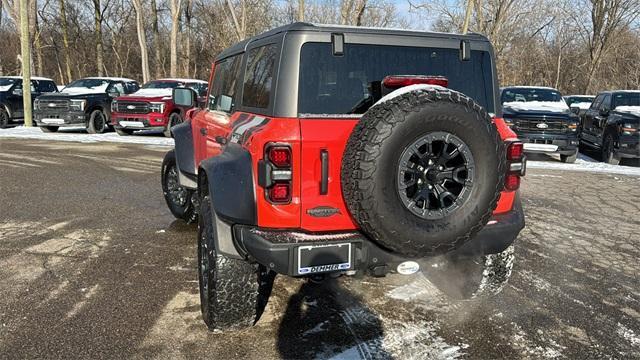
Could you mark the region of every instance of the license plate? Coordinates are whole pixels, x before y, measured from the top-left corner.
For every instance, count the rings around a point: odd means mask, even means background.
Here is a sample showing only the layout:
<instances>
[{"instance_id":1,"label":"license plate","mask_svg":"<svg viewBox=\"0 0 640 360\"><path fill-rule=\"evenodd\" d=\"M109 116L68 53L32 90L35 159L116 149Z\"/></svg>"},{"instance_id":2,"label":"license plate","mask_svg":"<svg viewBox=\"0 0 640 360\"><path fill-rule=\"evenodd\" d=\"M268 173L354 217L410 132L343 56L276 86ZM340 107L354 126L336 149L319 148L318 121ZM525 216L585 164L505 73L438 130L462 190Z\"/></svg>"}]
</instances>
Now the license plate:
<instances>
[{"instance_id":1,"label":"license plate","mask_svg":"<svg viewBox=\"0 0 640 360\"><path fill-rule=\"evenodd\" d=\"M120 126L125 127L133 127L140 128L144 127L144 124L142 122L132 121L120 121Z\"/></svg>"},{"instance_id":2,"label":"license plate","mask_svg":"<svg viewBox=\"0 0 640 360\"><path fill-rule=\"evenodd\" d=\"M42 123L47 124L64 124L64 120L63 119L45 118L41 120Z\"/></svg>"},{"instance_id":3,"label":"license plate","mask_svg":"<svg viewBox=\"0 0 640 360\"><path fill-rule=\"evenodd\" d=\"M298 259L298 274L302 275L325 272L336 271L344 271L351 269L351 255L352 243L342 243L340 244L316 245L304 246L298 247L297 255Z\"/></svg>"},{"instance_id":4,"label":"license plate","mask_svg":"<svg viewBox=\"0 0 640 360\"><path fill-rule=\"evenodd\" d=\"M547 144L543 144L525 143L524 146L524 150L538 151L549 152L553 152L557 150L558 146L556 145Z\"/></svg>"}]
</instances>

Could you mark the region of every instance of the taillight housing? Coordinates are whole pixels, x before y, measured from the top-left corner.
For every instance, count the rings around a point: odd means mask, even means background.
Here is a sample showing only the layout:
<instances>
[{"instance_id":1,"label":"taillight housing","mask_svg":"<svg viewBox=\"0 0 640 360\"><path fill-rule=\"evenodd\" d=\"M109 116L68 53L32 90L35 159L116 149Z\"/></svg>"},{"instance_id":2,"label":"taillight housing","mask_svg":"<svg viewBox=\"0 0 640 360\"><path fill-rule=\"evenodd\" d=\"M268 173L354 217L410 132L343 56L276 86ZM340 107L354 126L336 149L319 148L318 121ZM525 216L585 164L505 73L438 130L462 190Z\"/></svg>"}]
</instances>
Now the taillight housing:
<instances>
[{"instance_id":1,"label":"taillight housing","mask_svg":"<svg viewBox=\"0 0 640 360\"><path fill-rule=\"evenodd\" d=\"M524 147L522 142L518 141L509 141L506 146L507 170L504 182L504 188L508 191L514 191L519 189L522 175L523 177L526 172L526 158L524 154Z\"/></svg>"},{"instance_id":2,"label":"taillight housing","mask_svg":"<svg viewBox=\"0 0 640 360\"><path fill-rule=\"evenodd\" d=\"M258 184L265 189L265 196L268 201L273 204L290 204L292 197L292 152L290 144L276 143L270 143L265 146L264 156L263 160L260 160L258 166Z\"/></svg>"},{"instance_id":3,"label":"taillight housing","mask_svg":"<svg viewBox=\"0 0 640 360\"><path fill-rule=\"evenodd\" d=\"M414 75L391 75L385 77L382 81L382 83L385 87L394 89L416 84L423 84L438 85L444 87L448 87L448 79L443 76L436 76Z\"/></svg>"}]
</instances>

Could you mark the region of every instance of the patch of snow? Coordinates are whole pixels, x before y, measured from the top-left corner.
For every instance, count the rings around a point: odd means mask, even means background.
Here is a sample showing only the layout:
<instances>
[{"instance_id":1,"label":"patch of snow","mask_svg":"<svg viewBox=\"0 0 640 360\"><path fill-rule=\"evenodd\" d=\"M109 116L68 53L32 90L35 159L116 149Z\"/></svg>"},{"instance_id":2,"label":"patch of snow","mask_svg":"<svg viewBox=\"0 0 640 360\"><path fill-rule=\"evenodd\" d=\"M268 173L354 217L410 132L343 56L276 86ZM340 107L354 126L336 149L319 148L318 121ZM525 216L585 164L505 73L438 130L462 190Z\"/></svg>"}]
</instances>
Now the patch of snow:
<instances>
[{"instance_id":1,"label":"patch of snow","mask_svg":"<svg viewBox=\"0 0 640 360\"><path fill-rule=\"evenodd\" d=\"M43 80L52 81L52 79L50 78L34 76L31 76L30 80L39 80L37 81ZM21 76L1 76L1 78L19 79L23 79L23 77Z\"/></svg>"},{"instance_id":2,"label":"patch of snow","mask_svg":"<svg viewBox=\"0 0 640 360\"><path fill-rule=\"evenodd\" d=\"M202 80L197 79L179 78L162 78L164 79L159 79L156 81L176 81L188 83L200 83L207 84L207 82Z\"/></svg>"},{"instance_id":3,"label":"patch of snow","mask_svg":"<svg viewBox=\"0 0 640 360\"><path fill-rule=\"evenodd\" d=\"M454 91L438 85L422 84L415 84L399 88L388 94L383 97L370 107L372 107L381 104L394 98L413 91L437 89L438 90L445 90Z\"/></svg>"},{"instance_id":4,"label":"patch of snow","mask_svg":"<svg viewBox=\"0 0 640 360\"><path fill-rule=\"evenodd\" d=\"M632 114L632 115L640 117L640 106L619 106L614 109L615 112Z\"/></svg>"},{"instance_id":5,"label":"patch of snow","mask_svg":"<svg viewBox=\"0 0 640 360\"><path fill-rule=\"evenodd\" d=\"M518 86L510 86L504 87L504 89L509 88L514 88L531 89L544 89L557 91L557 89L551 87L541 86L534 86L520 85Z\"/></svg>"},{"instance_id":6,"label":"patch of snow","mask_svg":"<svg viewBox=\"0 0 640 360\"><path fill-rule=\"evenodd\" d=\"M503 107L512 109L516 111L541 111L556 112L561 111L565 112L570 110L564 99L559 101L535 101L521 102L517 101L513 102L507 102L503 103Z\"/></svg>"},{"instance_id":7,"label":"patch of snow","mask_svg":"<svg viewBox=\"0 0 640 360\"><path fill-rule=\"evenodd\" d=\"M130 82L135 80L127 78L119 77L88 77L84 79L97 79L104 80L119 81Z\"/></svg>"},{"instance_id":8,"label":"patch of snow","mask_svg":"<svg viewBox=\"0 0 640 360\"><path fill-rule=\"evenodd\" d=\"M57 85L57 87L58 91L62 91L66 86L67 85Z\"/></svg>"},{"instance_id":9,"label":"patch of snow","mask_svg":"<svg viewBox=\"0 0 640 360\"><path fill-rule=\"evenodd\" d=\"M72 95L79 95L90 94L105 93L107 88L110 84L106 83L100 86L91 88L83 87L66 87L60 92Z\"/></svg>"},{"instance_id":10,"label":"patch of snow","mask_svg":"<svg viewBox=\"0 0 640 360\"><path fill-rule=\"evenodd\" d=\"M166 138L159 136L120 136L115 133L95 134L91 134L72 132L68 132L63 129L55 133L45 133L35 126L30 128L21 126L13 128L0 130L0 138L15 138L43 140L88 143L104 142L125 143L174 147L174 139Z\"/></svg>"},{"instance_id":11,"label":"patch of snow","mask_svg":"<svg viewBox=\"0 0 640 360\"><path fill-rule=\"evenodd\" d=\"M0 86L0 92L8 91L13 85L14 84L10 84L12 85Z\"/></svg>"},{"instance_id":12,"label":"patch of snow","mask_svg":"<svg viewBox=\"0 0 640 360\"><path fill-rule=\"evenodd\" d=\"M640 176L640 168L636 167L623 166L619 165L612 165L605 163L599 162L583 154L578 154L578 158L575 163L571 164L552 160L548 161L527 161L527 168L534 169L562 170L612 174L616 174L634 176Z\"/></svg>"},{"instance_id":13,"label":"patch of snow","mask_svg":"<svg viewBox=\"0 0 640 360\"><path fill-rule=\"evenodd\" d=\"M571 104L571 107L577 107L582 110L586 110L589 109L592 103L593 102L576 102Z\"/></svg>"},{"instance_id":14,"label":"patch of snow","mask_svg":"<svg viewBox=\"0 0 640 360\"><path fill-rule=\"evenodd\" d=\"M630 342L634 347L636 347L640 348L640 336L636 334L630 329L620 323L618 323L617 334L622 337L626 340Z\"/></svg>"},{"instance_id":15,"label":"patch of snow","mask_svg":"<svg viewBox=\"0 0 640 360\"><path fill-rule=\"evenodd\" d=\"M168 88L144 88L146 89L141 89L136 92L133 94L123 96L126 97L124 98L133 96L136 97L161 97L172 96L172 90L174 89Z\"/></svg>"}]
</instances>

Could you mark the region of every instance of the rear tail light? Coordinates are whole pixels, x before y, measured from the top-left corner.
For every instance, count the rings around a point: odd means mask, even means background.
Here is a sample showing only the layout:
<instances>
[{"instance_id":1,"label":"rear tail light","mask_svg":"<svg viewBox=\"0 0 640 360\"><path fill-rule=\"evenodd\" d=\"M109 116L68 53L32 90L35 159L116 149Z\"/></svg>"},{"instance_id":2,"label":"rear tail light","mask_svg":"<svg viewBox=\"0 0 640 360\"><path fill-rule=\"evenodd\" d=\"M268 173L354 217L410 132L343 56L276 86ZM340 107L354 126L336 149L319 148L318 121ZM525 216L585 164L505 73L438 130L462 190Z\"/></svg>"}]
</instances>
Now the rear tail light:
<instances>
[{"instance_id":1,"label":"rear tail light","mask_svg":"<svg viewBox=\"0 0 640 360\"><path fill-rule=\"evenodd\" d=\"M279 182L274 184L268 191L268 196L272 203L286 203L290 202L291 198L291 181L287 182Z\"/></svg>"},{"instance_id":2,"label":"rear tail light","mask_svg":"<svg viewBox=\"0 0 640 360\"><path fill-rule=\"evenodd\" d=\"M411 85L418 84L423 84L438 85L444 87L448 87L448 79L443 76L435 76L413 75L392 75L384 78L382 82L385 87L390 88L399 88Z\"/></svg>"},{"instance_id":3,"label":"rear tail light","mask_svg":"<svg viewBox=\"0 0 640 360\"><path fill-rule=\"evenodd\" d=\"M274 204L287 204L291 202L292 194L292 153L290 145L286 144L267 144L265 148L264 159L259 161L258 170L258 184L265 189L265 194L268 201Z\"/></svg>"},{"instance_id":4,"label":"rear tail light","mask_svg":"<svg viewBox=\"0 0 640 360\"><path fill-rule=\"evenodd\" d=\"M291 149L287 146L270 146L267 153L269 161L274 165L279 168L290 167L291 165Z\"/></svg>"},{"instance_id":5,"label":"rear tail light","mask_svg":"<svg viewBox=\"0 0 640 360\"><path fill-rule=\"evenodd\" d=\"M508 145L507 150L507 160L513 161L514 160L519 160L522 158L523 154L523 143L519 142L513 142Z\"/></svg>"},{"instance_id":6,"label":"rear tail light","mask_svg":"<svg viewBox=\"0 0 640 360\"><path fill-rule=\"evenodd\" d=\"M504 182L505 191L515 191L520 187L521 177L525 175L526 171L526 158L524 155L524 147L522 142L518 141L512 141L507 143L506 155L507 159L507 171Z\"/></svg>"}]
</instances>

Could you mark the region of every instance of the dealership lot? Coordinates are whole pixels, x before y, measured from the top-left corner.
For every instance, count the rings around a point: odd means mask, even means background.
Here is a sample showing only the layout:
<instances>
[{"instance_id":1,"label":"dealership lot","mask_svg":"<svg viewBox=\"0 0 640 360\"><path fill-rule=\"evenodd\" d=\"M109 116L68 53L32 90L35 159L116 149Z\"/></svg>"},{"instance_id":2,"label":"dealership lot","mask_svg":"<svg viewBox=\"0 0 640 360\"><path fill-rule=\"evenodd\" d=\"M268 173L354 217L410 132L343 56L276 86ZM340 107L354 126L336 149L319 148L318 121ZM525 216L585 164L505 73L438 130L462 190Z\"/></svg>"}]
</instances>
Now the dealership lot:
<instances>
[{"instance_id":1,"label":"dealership lot","mask_svg":"<svg viewBox=\"0 0 640 360\"><path fill-rule=\"evenodd\" d=\"M0 138L0 357L157 357L187 358L209 356L220 358L510 358L635 358L640 352L640 178L637 168L618 167L615 173L583 156L574 169L551 159L537 158L523 182L522 195L528 224L516 245L518 258L510 285L496 298L482 302L451 302L422 276L394 277L354 281L344 278L320 284L278 277L266 314L255 327L245 332L209 333L200 318L196 271L195 226L173 220L163 201L158 174L166 143L128 144L90 141L86 143Z\"/></svg>"}]
</instances>

